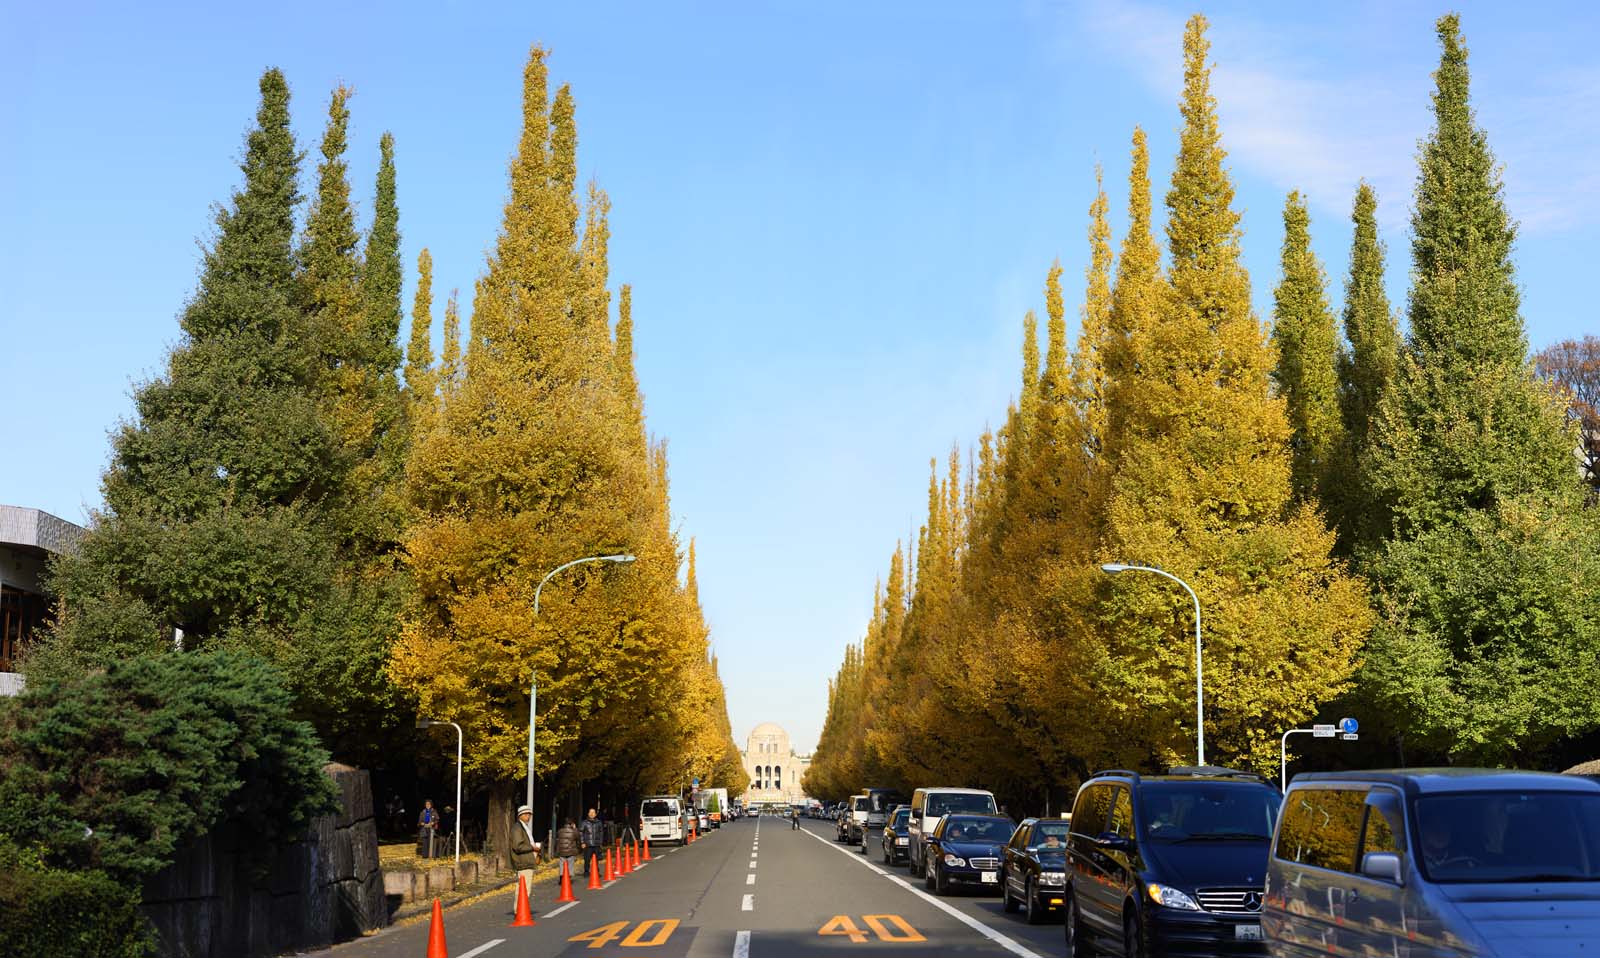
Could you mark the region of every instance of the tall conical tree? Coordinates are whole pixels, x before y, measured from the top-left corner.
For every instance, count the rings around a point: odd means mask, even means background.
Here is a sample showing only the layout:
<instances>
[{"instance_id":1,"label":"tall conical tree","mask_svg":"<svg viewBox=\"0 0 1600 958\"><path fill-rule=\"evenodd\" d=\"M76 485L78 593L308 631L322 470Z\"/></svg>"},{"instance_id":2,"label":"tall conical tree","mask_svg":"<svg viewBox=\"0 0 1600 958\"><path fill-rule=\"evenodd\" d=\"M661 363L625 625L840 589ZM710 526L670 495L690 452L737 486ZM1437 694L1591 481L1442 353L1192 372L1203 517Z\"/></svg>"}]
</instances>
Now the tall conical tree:
<instances>
[{"instance_id":1,"label":"tall conical tree","mask_svg":"<svg viewBox=\"0 0 1600 958\"><path fill-rule=\"evenodd\" d=\"M414 295L409 338L404 375L412 422L420 422L434 409L438 384L438 372L435 368L431 342L432 328L432 260L430 251L425 247L418 256L418 280Z\"/></svg>"},{"instance_id":2,"label":"tall conical tree","mask_svg":"<svg viewBox=\"0 0 1600 958\"><path fill-rule=\"evenodd\" d=\"M1412 220L1413 285L1409 303L1409 336L1393 389L1383 398L1372 439L1369 479L1402 538L1448 523L1464 508L1490 508L1502 498L1567 491L1573 484L1575 444L1550 393L1532 377L1511 253L1517 232L1505 208L1500 173L1470 106L1467 55L1455 14L1440 18L1436 27L1442 49L1433 98L1434 129L1423 145Z\"/></svg>"},{"instance_id":3,"label":"tall conical tree","mask_svg":"<svg viewBox=\"0 0 1600 958\"><path fill-rule=\"evenodd\" d=\"M454 393L464 373L464 365L462 360L458 298L458 290L453 289L447 299L443 325L443 335L439 374L441 393L441 401Z\"/></svg>"},{"instance_id":4,"label":"tall conical tree","mask_svg":"<svg viewBox=\"0 0 1600 958\"><path fill-rule=\"evenodd\" d=\"M1271 387L1272 351L1251 307L1248 277L1239 261L1239 229L1209 82L1205 18L1194 16L1184 32L1184 128L1167 203L1171 293L1159 311L1146 308L1154 296L1136 286L1140 311L1113 319L1126 333L1126 352L1115 366L1120 431L1113 445L1114 487L1108 506L1103 559L1157 566L1193 585L1205 614L1208 756L1244 761L1263 769L1277 765L1276 730L1303 720L1346 684L1369 614L1361 586L1328 557L1334 539L1311 509L1291 508L1286 416ZM1193 756L1194 708L1193 611L1186 594L1155 576L1132 573L1108 583L1092 616L1104 629L1096 681L1109 700L1126 703L1105 723L1119 729L1121 740L1097 743L1121 761L1171 760ZM1140 259L1137 221L1132 226L1122 274L1147 284L1153 265Z\"/></svg>"},{"instance_id":5,"label":"tall conical tree","mask_svg":"<svg viewBox=\"0 0 1600 958\"><path fill-rule=\"evenodd\" d=\"M1325 274L1310 247L1309 214L1299 192L1290 192L1284 207L1285 236L1281 256L1282 279L1274 292L1273 338L1278 352L1275 380L1286 402L1291 430L1292 467L1291 480L1297 498L1328 502L1333 492L1337 456L1344 446L1336 374L1337 332L1325 289Z\"/></svg>"},{"instance_id":6,"label":"tall conical tree","mask_svg":"<svg viewBox=\"0 0 1600 958\"><path fill-rule=\"evenodd\" d=\"M1341 346L1339 357L1340 404L1346 439L1336 482L1343 490L1335 515L1344 552L1376 546L1377 507L1361 474L1360 464L1367 456L1372 428L1383 396L1393 380L1399 360L1400 339L1396 321L1384 285L1385 251L1377 233L1375 191L1364 181L1358 187L1352 210L1354 229L1350 258L1350 270L1345 287L1343 322L1346 344Z\"/></svg>"},{"instance_id":7,"label":"tall conical tree","mask_svg":"<svg viewBox=\"0 0 1600 958\"><path fill-rule=\"evenodd\" d=\"M1122 437L1130 426L1127 413L1139 406L1137 371L1134 366L1136 352L1144 352L1171 290L1162 280L1160 249L1153 231L1148 149L1145 132L1136 126L1132 139L1128 210L1129 225L1118 260L1109 316L1110 327L1104 358L1106 385L1106 433L1102 444L1102 457L1112 462Z\"/></svg>"},{"instance_id":8,"label":"tall conical tree","mask_svg":"<svg viewBox=\"0 0 1600 958\"><path fill-rule=\"evenodd\" d=\"M1363 692L1405 737L1409 754L1486 764L1541 763L1541 749L1600 727L1600 702L1592 693L1600 667L1599 521L1582 505L1576 434L1564 420L1562 403L1532 376L1511 257L1515 231L1504 205L1498 170L1470 106L1467 55L1455 14L1436 24L1442 50L1433 99L1435 128L1423 144L1412 222L1413 285L1409 305L1410 331L1393 384L1382 395L1365 465L1374 492L1391 522L1391 539L1368 565L1379 589L1381 614L1363 668Z\"/></svg>"}]
</instances>

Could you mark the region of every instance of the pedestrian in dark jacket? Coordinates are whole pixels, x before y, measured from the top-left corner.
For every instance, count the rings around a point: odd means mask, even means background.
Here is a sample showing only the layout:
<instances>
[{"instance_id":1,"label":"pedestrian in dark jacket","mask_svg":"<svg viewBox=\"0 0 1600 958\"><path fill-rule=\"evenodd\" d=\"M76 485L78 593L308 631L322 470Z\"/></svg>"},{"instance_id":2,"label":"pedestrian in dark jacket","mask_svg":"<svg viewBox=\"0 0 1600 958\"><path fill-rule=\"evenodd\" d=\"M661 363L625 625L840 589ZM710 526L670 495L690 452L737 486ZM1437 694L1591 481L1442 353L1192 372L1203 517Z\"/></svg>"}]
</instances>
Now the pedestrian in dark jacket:
<instances>
[{"instance_id":1,"label":"pedestrian in dark jacket","mask_svg":"<svg viewBox=\"0 0 1600 958\"><path fill-rule=\"evenodd\" d=\"M555 838L555 854L564 860L567 872L570 876L576 866L576 860L581 850L579 830L575 821L569 818L557 832Z\"/></svg>"},{"instance_id":2,"label":"pedestrian in dark jacket","mask_svg":"<svg viewBox=\"0 0 1600 958\"><path fill-rule=\"evenodd\" d=\"M597 864L597 857L605 844L604 825L598 818L596 810L591 807L586 817L579 827L585 877L588 877L591 866Z\"/></svg>"},{"instance_id":3,"label":"pedestrian in dark jacket","mask_svg":"<svg viewBox=\"0 0 1600 958\"><path fill-rule=\"evenodd\" d=\"M532 809L527 805L521 805L517 811L517 820L513 824L511 830L511 866L517 873L520 884L525 883L531 892L535 868L542 845L534 840L531 829Z\"/></svg>"}]
</instances>

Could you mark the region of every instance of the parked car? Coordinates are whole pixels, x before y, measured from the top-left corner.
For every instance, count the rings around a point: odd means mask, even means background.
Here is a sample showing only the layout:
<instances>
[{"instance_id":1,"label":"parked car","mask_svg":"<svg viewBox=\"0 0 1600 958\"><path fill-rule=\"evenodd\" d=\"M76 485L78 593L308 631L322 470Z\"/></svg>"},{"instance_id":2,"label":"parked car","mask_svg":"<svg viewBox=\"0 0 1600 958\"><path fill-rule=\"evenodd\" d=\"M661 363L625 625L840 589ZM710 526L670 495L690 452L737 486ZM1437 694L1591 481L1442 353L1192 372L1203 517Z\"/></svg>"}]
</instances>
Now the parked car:
<instances>
[{"instance_id":1,"label":"parked car","mask_svg":"<svg viewBox=\"0 0 1600 958\"><path fill-rule=\"evenodd\" d=\"M890 813L897 807L906 803L906 797L896 790L884 788L868 788L865 793L869 800L867 827L873 829L881 829L887 823Z\"/></svg>"},{"instance_id":2,"label":"parked car","mask_svg":"<svg viewBox=\"0 0 1600 958\"><path fill-rule=\"evenodd\" d=\"M1066 846L1070 828L1069 820L1028 818L1023 821L1004 850L1001 879L1004 911L1014 912L1021 908L1029 924L1037 924L1049 916L1059 914L1064 904Z\"/></svg>"},{"instance_id":3,"label":"parked car","mask_svg":"<svg viewBox=\"0 0 1600 958\"><path fill-rule=\"evenodd\" d=\"M880 844L884 864L897 865L907 857L909 844L909 806L901 805L893 811L882 833Z\"/></svg>"},{"instance_id":4,"label":"parked car","mask_svg":"<svg viewBox=\"0 0 1600 958\"><path fill-rule=\"evenodd\" d=\"M965 788L916 788L910 803L908 865L911 875L915 877L926 877L926 845L943 816L952 812L998 815L998 808L992 793L984 790Z\"/></svg>"},{"instance_id":5,"label":"parked car","mask_svg":"<svg viewBox=\"0 0 1600 958\"><path fill-rule=\"evenodd\" d=\"M1124 956L1265 955L1260 912L1272 834L1282 795L1258 775L1209 766L1173 769L1165 776L1145 776L1126 770L1099 772L1080 788L1072 811L1066 862L1065 933L1068 954L1080 958L1105 952Z\"/></svg>"},{"instance_id":6,"label":"parked car","mask_svg":"<svg viewBox=\"0 0 1600 958\"><path fill-rule=\"evenodd\" d=\"M868 817L870 809L870 799L865 793L852 796L850 803L849 828L846 843L862 845L864 851L867 832Z\"/></svg>"},{"instance_id":7,"label":"parked car","mask_svg":"<svg viewBox=\"0 0 1600 958\"><path fill-rule=\"evenodd\" d=\"M989 890L1000 889L1001 852L1014 834L1016 825L1006 816L950 813L943 816L938 827L927 842L928 860L926 886L940 895L946 894L953 886L963 884L977 885Z\"/></svg>"},{"instance_id":8,"label":"parked car","mask_svg":"<svg viewBox=\"0 0 1600 958\"><path fill-rule=\"evenodd\" d=\"M1600 784L1574 776L1470 769L1409 769L1298 775L1286 793L1268 868L1262 922L1269 953L1275 956L1327 955L1502 956L1540 958L1589 954L1600 939Z\"/></svg>"},{"instance_id":9,"label":"parked car","mask_svg":"<svg viewBox=\"0 0 1600 958\"><path fill-rule=\"evenodd\" d=\"M684 819L679 799L676 795L649 796L642 801L640 808L640 830L643 837L658 844L670 842L682 845L685 838Z\"/></svg>"}]
</instances>

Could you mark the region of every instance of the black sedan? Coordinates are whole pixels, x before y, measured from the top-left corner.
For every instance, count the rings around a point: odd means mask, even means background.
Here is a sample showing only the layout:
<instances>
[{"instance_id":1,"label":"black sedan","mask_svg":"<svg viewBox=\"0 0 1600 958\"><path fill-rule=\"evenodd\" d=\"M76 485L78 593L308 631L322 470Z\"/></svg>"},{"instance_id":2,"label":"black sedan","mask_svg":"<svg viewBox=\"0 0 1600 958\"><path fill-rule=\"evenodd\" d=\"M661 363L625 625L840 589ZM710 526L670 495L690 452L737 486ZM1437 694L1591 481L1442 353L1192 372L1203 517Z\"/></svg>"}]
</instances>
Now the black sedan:
<instances>
[{"instance_id":1,"label":"black sedan","mask_svg":"<svg viewBox=\"0 0 1600 958\"><path fill-rule=\"evenodd\" d=\"M891 814L882 834L881 846L884 863L892 865L896 865L909 858L909 818L910 810L908 806L900 806Z\"/></svg>"},{"instance_id":2,"label":"black sedan","mask_svg":"<svg viewBox=\"0 0 1600 958\"><path fill-rule=\"evenodd\" d=\"M1022 822L1005 849L1001 880L1005 912L1023 910L1029 924L1038 924L1048 915L1060 915L1064 900L1067 838L1070 826L1066 819L1029 819Z\"/></svg>"},{"instance_id":3,"label":"black sedan","mask_svg":"<svg viewBox=\"0 0 1600 958\"><path fill-rule=\"evenodd\" d=\"M969 884L988 889L999 889L1003 849L1013 836L1015 825L1006 816L951 814L944 817L928 841L926 885L939 894L946 894L954 884Z\"/></svg>"}]
</instances>

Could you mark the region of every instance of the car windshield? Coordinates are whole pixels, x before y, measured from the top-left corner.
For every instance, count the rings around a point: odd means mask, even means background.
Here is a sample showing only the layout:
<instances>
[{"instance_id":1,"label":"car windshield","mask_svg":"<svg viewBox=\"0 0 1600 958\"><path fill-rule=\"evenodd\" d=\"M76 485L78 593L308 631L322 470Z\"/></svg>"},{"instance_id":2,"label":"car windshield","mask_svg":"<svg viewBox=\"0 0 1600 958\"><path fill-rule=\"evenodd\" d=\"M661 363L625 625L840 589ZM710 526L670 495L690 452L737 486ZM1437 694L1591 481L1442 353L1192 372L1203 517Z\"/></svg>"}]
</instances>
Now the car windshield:
<instances>
[{"instance_id":1,"label":"car windshield","mask_svg":"<svg viewBox=\"0 0 1600 958\"><path fill-rule=\"evenodd\" d=\"M891 829L904 829L908 823L909 817L909 810L905 809L901 809L894 814L889 825Z\"/></svg>"},{"instance_id":2,"label":"car windshield","mask_svg":"<svg viewBox=\"0 0 1600 958\"><path fill-rule=\"evenodd\" d=\"M861 797L854 800L854 811L870 811L870 800L865 797Z\"/></svg>"},{"instance_id":3,"label":"car windshield","mask_svg":"<svg viewBox=\"0 0 1600 958\"><path fill-rule=\"evenodd\" d=\"M904 798L900 794L892 792L876 792L869 795L872 806L871 811L886 813L904 802Z\"/></svg>"},{"instance_id":4,"label":"car windshield","mask_svg":"<svg viewBox=\"0 0 1600 958\"><path fill-rule=\"evenodd\" d=\"M1273 788L1253 782L1169 782L1144 782L1139 791L1139 821L1143 837L1160 842L1219 840L1249 840L1270 841L1282 796Z\"/></svg>"},{"instance_id":5,"label":"car windshield","mask_svg":"<svg viewBox=\"0 0 1600 958\"><path fill-rule=\"evenodd\" d=\"M1004 843L1010 840L1014 832L1014 827L1009 821L995 818L967 816L951 816L945 820L942 833L944 840L954 842Z\"/></svg>"},{"instance_id":6,"label":"car windshield","mask_svg":"<svg viewBox=\"0 0 1600 958\"><path fill-rule=\"evenodd\" d=\"M1435 882L1507 882L1600 881L1600 793L1506 791L1422 797L1414 803L1419 856L1425 874Z\"/></svg>"},{"instance_id":7,"label":"car windshield","mask_svg":"<svg viewBox=\"0 0 1600 958\"><path fill-rule=\"evenodd\" d=\"M672 817L676 815L675 803L662 800L648 800L643 803L641 810L641 815L648 818L663 817Z\"/></svg>"},{"instance_id":8,"label":"car windshield","mask_svg":"<svg viewBox=\"0 0 1600 958\"><path fill-rule=\"evenodd\" d=\"M993 814L997 812L993 796L986 794L958 793L930 794L926 800L926 815L936 818L942 817L948 814L961 812Z\"/></svg>"},{"instance_id":9,"label":"car windshield","mask_svg":"<svg viewBox=\"0 0 1600 958\"><path fill-rule=\"evenodd\" d=\"M1071 827L1066 821L1035 824L1029 843L1042 849L1059 848L1063 850ZM1056 840L1052 846L1051 839Z\"/></svg>"}]
</instances>

